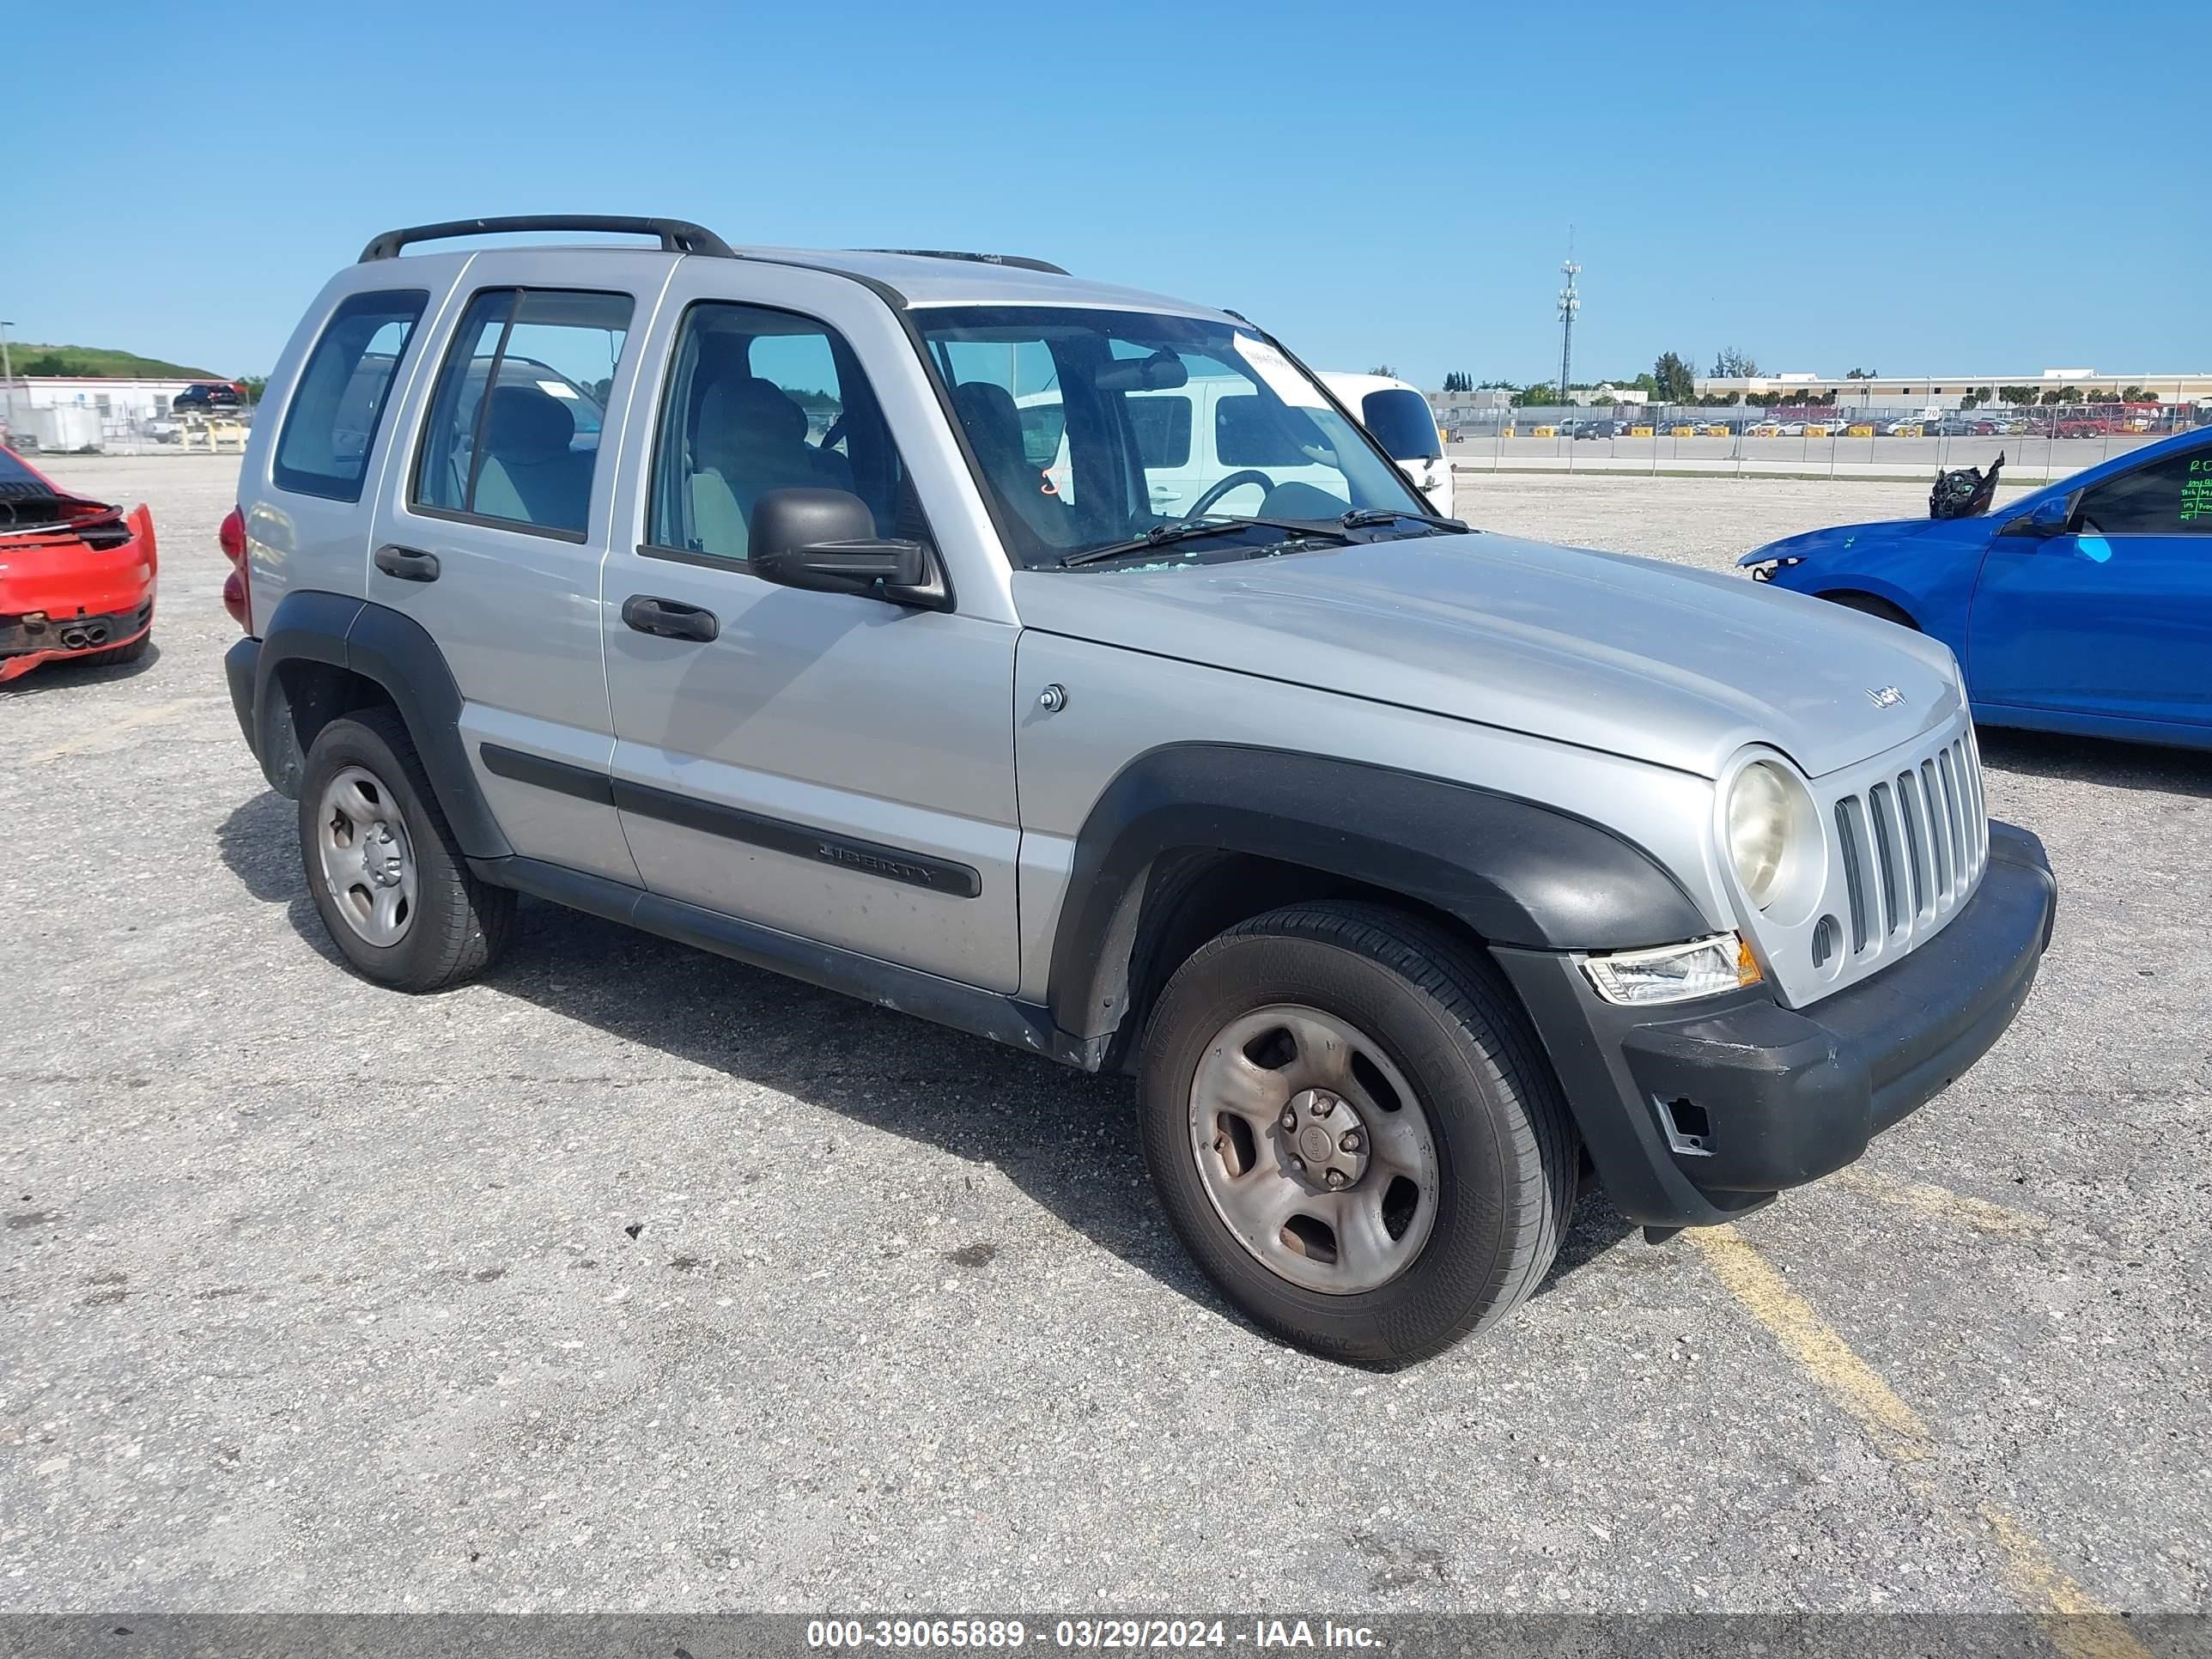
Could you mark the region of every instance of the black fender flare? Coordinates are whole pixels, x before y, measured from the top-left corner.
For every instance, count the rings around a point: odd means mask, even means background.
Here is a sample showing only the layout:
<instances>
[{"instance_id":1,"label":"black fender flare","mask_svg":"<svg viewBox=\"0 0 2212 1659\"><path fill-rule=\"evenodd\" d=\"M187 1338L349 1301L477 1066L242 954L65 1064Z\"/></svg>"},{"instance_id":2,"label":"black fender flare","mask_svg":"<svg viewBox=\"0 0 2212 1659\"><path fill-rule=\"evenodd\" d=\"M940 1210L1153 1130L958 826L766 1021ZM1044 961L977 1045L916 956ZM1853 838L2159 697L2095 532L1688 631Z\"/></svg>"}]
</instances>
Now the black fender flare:
<instances>
[{"instance_id":1,"label":"black fender flare","mask_svg":"<svg viewBox=\"0 0 2212 1659\"><path fill-rule=\"evenodd\" d=\"M252 746L269 781L279 793L296 799L305 757L295 736L295 716L279 670L287 664L303 660L334 665L373 682L387 695L409 729L441 808L465 854L473 858L501 858L512 853L470 766L459 726L464 698L433 636L412 618L386 606L332 592L303 590L287 594L273 612L261 639L253 672Z\"/></svg>"},{"instance_id":2,"label":"black fender flare","mask_svg":"<svg viewBox=\"0 0 2212 1659\"><path fill-rule=\"evenodd\" d=\"M1102 792L1079 834L1051 957L1048 997L1056 1024L1079 1040L1115 1032L1130 1006L1129 969L1148 888L1161 855L1186 849L1215 849L1264 857L1398 893L1460 919L1490 944L1554 951L1631 948L1698 937L1712 926L1677 878L1648 851L1604 825L1551 805L1458 781L1346 759L1237 744L1189 743L1158 747L1132 760Z\"/></svg>"}]
</instances>

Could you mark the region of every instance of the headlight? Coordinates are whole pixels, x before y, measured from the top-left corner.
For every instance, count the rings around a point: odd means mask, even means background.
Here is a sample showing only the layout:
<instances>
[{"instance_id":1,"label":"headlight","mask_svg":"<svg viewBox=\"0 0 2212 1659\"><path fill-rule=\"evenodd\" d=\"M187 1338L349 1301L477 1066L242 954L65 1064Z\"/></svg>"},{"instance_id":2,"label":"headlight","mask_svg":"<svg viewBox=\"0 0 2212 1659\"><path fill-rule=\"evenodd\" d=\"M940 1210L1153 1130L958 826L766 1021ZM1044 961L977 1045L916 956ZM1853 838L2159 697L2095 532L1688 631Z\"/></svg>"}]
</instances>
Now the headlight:
<instances>
[{"instance_id":1,"label":"headlight","mask_svg":"<svg viewBox=\"0 0 2212 1659\"><path fill-rule=\"evenodd\" d=\"M1601 996L1609 1002L1631 1006L1677 1002L1714 994L1758 982L1761 976L1759 967L1740 936L1731 933L1675 945L1584 957L1581 965Z\"/></svg>"},{"instance_id":2,"label":"headlight","mask_svg":"<svg viewBox=\"0 0 2212 1659\"><path fill-rule=\"evenodd\" d=\"M1773 902L1794 860L1808 855L1807 842L1814 837L1813 806L1802 786L1778 765L1757 760L1741 769L1731 787L1725 814L1727 849L1738 881L1754 905L1764 911Z\"/></svg>"}]
</instances>

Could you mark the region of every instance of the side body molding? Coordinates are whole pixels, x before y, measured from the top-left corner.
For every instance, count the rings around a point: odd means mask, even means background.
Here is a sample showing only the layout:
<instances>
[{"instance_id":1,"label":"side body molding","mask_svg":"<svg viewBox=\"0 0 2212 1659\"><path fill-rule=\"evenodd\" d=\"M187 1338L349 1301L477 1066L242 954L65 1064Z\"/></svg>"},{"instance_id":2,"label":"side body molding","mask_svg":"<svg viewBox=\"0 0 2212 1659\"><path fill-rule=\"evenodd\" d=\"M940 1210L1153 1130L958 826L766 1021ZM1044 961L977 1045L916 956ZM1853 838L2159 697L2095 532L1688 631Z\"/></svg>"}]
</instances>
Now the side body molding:
<instances>
[{"instance_id":1,"label":"side body molding","mask_svg":"<svg viewBox=\"0 0 2212 1659\"><path fill-rule=\"evenodd\" d=\"M497 859L513 851L484 800L469 763L459 725L464 699L432 635L411 618L381 605L328 592L299 591L288 595L274 611L259 643L253 671L252 746L269 782L283 795L297 798L305 756L295 733L302 726L313 731L342 708L292 707L283 665L303 660L344 668L383 687L405 721L446 816L467 856Z\"/></svg>"},{"instance_id":2,"label":"side body molding","mask_svg":"<svg viewBox=\"0 0 2212 1659\"><path fill-rule=\"evenodd\" d=\"M1550 806L1455 781L1349 760L1235 744L1192 744L1162 746L1133 760L1103 791L1080 830L1052 956L1048 1001L1060 1029L1081 1040L1115 1030L1127 1009L1129 967L1147 889L1163 854L1212 849L1268 858L1396 892L1457 916L1492 944L1556 951L1634 947L1698 937L1713 927L1679 881L1647 851L1601 824Z\"/></svg>"}]
</instances>

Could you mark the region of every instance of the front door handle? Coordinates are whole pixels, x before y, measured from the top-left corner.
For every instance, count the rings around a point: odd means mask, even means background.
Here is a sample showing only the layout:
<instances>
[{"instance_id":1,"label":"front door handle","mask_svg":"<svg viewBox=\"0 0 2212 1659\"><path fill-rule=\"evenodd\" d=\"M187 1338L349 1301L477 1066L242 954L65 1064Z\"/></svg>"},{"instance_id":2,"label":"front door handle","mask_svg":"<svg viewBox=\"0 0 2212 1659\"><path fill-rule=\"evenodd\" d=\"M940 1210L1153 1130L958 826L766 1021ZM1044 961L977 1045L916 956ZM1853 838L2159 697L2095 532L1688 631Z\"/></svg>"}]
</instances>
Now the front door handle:
<instances>
[{"instance_id":1,"label":"front door handle","mask_svg":"<svg viewBox=\"0 0 2212 1659\"><path fill-rule=\"evenodd\" d=\"M388 544L375 550L373 561L378 569L397 579L425 583L437 580L441 571L440 561L435 555L394 544Z\"/></svg>"},{"instance_id":2,"label":"front door handle","mask_svg":"<svg viewBox=\"0 0 2212 1659\"><path fill-rule=\"evenodd\" d=\"M719 636L719 620L713 612L702 608L652 596L633 595L623 603L621 612L622 618L630 629L656 636L710 642Z\"/></svg>"}]
</instances>

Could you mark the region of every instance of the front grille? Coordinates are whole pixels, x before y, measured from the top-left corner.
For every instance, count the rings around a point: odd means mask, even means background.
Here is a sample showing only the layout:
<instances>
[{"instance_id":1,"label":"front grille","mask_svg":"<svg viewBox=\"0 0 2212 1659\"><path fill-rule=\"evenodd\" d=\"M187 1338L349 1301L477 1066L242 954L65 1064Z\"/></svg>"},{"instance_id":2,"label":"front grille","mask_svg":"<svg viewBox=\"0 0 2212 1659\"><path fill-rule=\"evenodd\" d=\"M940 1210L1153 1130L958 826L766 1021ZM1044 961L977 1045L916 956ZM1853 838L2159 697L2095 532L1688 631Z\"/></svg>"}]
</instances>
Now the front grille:
<instances>
[{"instance_id":1,"label":"front grille","mask_svg":"<svg viewBox=\"0 0 2212 1659\"><path fill-rule=\"evenodd\" d=\"M1907 940L1945 915L1975 886L1987 855L1986 816L1978 758L1970 731L1949 738L1917 763L1836 800L1833 811L1849 911L1850 950L1855 957Z\"/></svg>"}]
</instances>

